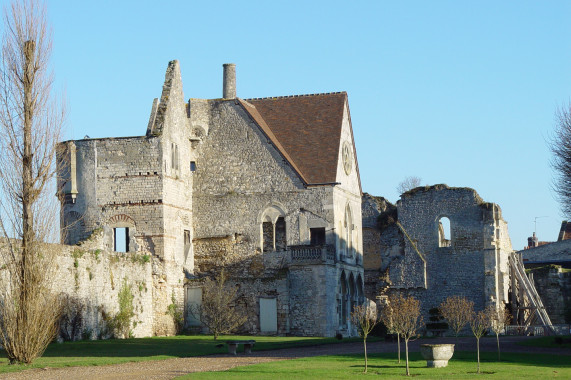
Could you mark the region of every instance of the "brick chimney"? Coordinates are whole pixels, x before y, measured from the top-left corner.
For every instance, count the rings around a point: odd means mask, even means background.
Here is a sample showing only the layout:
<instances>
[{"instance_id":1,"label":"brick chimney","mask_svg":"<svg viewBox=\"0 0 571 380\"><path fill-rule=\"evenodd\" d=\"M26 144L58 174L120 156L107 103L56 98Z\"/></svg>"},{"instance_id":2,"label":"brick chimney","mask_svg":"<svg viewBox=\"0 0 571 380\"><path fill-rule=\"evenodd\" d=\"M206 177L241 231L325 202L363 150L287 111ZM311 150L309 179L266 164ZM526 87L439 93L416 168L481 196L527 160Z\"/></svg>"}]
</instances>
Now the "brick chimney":
<instances>
[{"instance_id":1,"label":"brick chimney","mask_svg":"<svg viewBox=\"0 0 571 380\"><path fill-rule=\"evenodd\" d=\"M236 71L235 69L236 65L232 63L223 64L223 99L231 99L236 98Z\"/></svg>"}]
</instances>

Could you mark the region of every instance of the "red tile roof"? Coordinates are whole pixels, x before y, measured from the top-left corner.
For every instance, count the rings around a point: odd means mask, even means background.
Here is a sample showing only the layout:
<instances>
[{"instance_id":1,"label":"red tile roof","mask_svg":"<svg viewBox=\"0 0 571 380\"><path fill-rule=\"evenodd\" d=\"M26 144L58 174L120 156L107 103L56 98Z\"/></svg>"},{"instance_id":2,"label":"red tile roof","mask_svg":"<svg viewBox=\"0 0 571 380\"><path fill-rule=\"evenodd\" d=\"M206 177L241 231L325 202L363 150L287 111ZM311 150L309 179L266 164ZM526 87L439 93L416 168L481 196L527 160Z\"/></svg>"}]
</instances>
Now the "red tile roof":
<instances>
[{"instance_id":1,"label":"red tile roof","mask_svg":"<svg viewBox=\"0 0 571 380\"><path fill-rule=\"evenodd\" d=\"M347 100L347 94L343 92L282 97L246 99L239 102L297 172L306 184L323 184L336 182L336 178L344 107Z\"/></svg>"}]
</instances>

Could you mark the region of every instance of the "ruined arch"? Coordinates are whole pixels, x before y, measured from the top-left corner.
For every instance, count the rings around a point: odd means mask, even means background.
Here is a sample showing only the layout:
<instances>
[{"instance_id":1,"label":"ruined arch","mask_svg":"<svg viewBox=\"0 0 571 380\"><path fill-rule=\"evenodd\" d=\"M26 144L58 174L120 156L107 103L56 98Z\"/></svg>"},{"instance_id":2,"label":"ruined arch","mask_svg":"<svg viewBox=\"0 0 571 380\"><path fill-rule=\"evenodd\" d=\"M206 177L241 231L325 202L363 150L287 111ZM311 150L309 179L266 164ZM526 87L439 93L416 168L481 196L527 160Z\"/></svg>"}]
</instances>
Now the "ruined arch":
<instances>
[{"instance_id":1,"label":"ruined arch","mask_svg":"<svg viewBox=\"0 0 571 380\"><path fill-rule=\"evenodd\" d=\"M450 247L452 240L452 233L451 235L452 228L452 224L449 217L444 215L440 215L437 219L437 224L438 246L441 247Z\"/></svg>"}]
</instances>

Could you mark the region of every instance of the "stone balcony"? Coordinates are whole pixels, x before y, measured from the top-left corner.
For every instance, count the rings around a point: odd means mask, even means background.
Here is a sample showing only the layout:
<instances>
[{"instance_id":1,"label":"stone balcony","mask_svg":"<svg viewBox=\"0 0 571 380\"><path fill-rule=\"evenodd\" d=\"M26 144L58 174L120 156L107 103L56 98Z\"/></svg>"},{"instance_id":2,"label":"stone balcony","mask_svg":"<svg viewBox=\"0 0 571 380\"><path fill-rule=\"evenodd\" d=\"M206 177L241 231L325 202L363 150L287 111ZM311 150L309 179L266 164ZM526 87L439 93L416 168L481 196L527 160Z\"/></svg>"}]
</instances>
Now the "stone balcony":
<instances>
[{"instance_id":1,"label":"stone balcony","mask_svg":"<svg viewBox=\"0 0 571 380\"><path fill-rule=\"evenodd\" d=\"M332 245L322 245L316 246L302 245L288 246L289 260L290 264L319 264L328 263L332 264L336 262L335 257L335 247Z\"/></svg>"}]
</instances>

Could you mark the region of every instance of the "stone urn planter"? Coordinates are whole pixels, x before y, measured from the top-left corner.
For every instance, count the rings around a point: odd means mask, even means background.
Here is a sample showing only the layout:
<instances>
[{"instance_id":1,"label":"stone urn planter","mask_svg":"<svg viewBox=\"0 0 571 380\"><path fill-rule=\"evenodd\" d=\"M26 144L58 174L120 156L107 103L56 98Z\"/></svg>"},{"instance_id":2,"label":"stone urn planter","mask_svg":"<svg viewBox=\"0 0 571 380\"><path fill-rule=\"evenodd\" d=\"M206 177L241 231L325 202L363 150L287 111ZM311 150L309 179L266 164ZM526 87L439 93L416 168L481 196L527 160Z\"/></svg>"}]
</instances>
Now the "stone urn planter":
<instances>
[{"instance_id":1,"label":"stone urn planter","mask_svg":"<svg viewBox=\"0 0 571 380\"><path fill-rule=\"evenodd\" d=\"M427 367L432 367L436 368L445 367L448 365L448 361L452 358L454 350L454 344L420 344L420 351L422 356L427 362Z\"/></svg>"}]
</instances>

